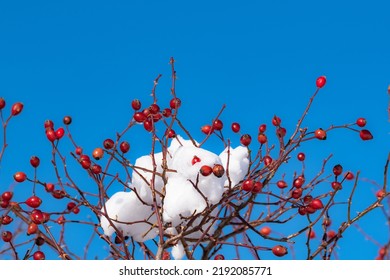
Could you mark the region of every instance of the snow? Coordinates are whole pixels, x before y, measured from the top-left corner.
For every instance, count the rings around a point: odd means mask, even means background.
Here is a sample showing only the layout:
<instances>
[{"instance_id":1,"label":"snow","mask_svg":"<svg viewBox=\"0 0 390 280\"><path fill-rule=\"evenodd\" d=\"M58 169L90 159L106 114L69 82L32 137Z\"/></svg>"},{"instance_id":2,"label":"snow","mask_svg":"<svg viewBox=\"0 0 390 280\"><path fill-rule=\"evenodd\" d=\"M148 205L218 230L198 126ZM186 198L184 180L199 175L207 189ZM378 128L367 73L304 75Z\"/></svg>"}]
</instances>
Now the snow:
<instances>
[{"instance_id":1,"label":"snow","mask_svg":"<svg viewBox=\"0 0 390 280\"><path fill-rule=\"evenodd\" d=\"M201 230L195 231L186 237L199 238L205 233L212 234L216 228L212 218L218 214L218 208L214 209L204 223L204 211L207 207L218 203L222 198L225 189L229 184L226 174L219 178L212 173L206 177L199 172L203 165L207 165L212 168L217 164L223 165L226 171L228 167L231 182L233 187L246 177L249 166L248 148L240 146L236 148L227 147L220 155L195 146L191 140L186 140L177 135L177 139L173 139L166 153L167 166L172 172L166 172L166 182L165 186L162 178L156 174L153 182L153 157L155 161L156 172L162 174L163 152L142 156L135 161L130 188L135 191L116 193L107 201L101 211L109 216L114 226L110 224L105 215L101 215L101 226L105 235L111 236L116 230L123 231L123 235L133 237L135 241L140 242L155 238L158 233L158 228L150 226L156 223L156 218L151 205L153 204L151 185L152 182L156 191L166 194L162 199L157 193L157 204L163 208L162 216L164 224L169 222L172 227L166 229L166 233L177 234L175 227L186 224L195 213L199 216L192 223L189 229L202 225ZM182 259L185 255L185 251L180 241L172 247L172 256L176 259ZM229 156L229 165L227 164Z\"/></svg>"},{"instance_id":2,"label":"snow","mask_svg":"<svg viewBox=\"0 0 390 280\"><path fill-rule=\"evenodd\" d=\"M227 147L225 149L219 156L225 169L228 173L231 181L231 187L236 186L239 182L243 180L247 174L249 169L249 157L248 148L241 146L235 148ZM225 181L225 186L228 186L229 184L228 180ZM229 158L229 163L228 161Z\"/></svg>"},{"instance_id":3,"label":"snow","mask_svg":"<svg viewBox=\"0 0 390 280\"><path fill-rule=\"evenodd\" d=\"M107 215L111 220L114 227L109 222L105 215L101 215L101 226L105 235L110 236L116 231L115 227L118 231L122 231L124 236L129 236L133 237L135 241L140 242L155 238L158 233L158 229L151 226L156 223L156 218L150 206L145 205L139 200L134 192L116 192L110 199L106 201L105 206L101 210L102 213L107 213Z\"/></svg>"}]
</instances>

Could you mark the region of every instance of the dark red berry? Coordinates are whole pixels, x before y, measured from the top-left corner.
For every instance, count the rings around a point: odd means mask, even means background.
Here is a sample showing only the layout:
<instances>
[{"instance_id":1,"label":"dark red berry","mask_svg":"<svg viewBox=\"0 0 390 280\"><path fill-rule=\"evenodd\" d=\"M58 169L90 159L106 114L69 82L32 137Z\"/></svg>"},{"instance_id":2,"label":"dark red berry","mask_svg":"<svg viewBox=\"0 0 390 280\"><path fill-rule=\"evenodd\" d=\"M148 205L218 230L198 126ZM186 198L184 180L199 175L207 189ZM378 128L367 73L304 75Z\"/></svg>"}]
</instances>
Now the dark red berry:
<instances>
[{"instance_id":1,"label":"dark red berry","mask_svg":"<svg viewBox=\"0 0 390 280\"><path fill-rule=\"evenodd\" d=\"M40 163L40 159L36 156L32 156L30 159L30 163L32 167L36 168L38 167Z\"/></svg>"},{"instance_id":2,"label":"dark red berry","mask_svg":"<svg viewBox=\"0 0 390 280\"><path fill-rule=\"evenodd\" d=\"M136 111L140 110L141 106L141 104L140 100L136 99L134 99L131 103L131 107Z\"/></svg>"},{"instance_id":3,"label":"dark red berry","mask_svg":"<svg viewBox=\"0 0 390 280\"><path fill-rule=\"evenodd\" d=\"M231 128L234 133L238 133L240 130L240 124L236 122L234 122L233 124L232 122Z\"/></svg>"},{"instance_id":4,"label":"dark red berry","mask_svg":"<svg viewBox=\"0 0 390 280\"><path fill-rule=\"evenodd\" d=\"M130 144L126 141L124 141L120 143L120 149L122 153L127 153L130 149Z\"/></svg>"},{"instance_id":5,"label":"dark red berry","mask_svg":"<svg viewBox=\"0 0 390 280\"><path fill-rule=\"evenodd\" d=\"M243 134L240 139L240 143L244 146L249 146L251 142L252 139L250 135L248 134Z\"/></svg>"},{"instance_id":6,"label":"dark red berry","mask_svg":"<svg viewBox=\"0 0 390 280\"><path fill-rule=\"evenodd\" d=\"M201 175L205 176L209 176L212 172L213 174L213 170L210 166L206 165L203 165L200 169L200 171Z\"/></svg>"}]
</instances>

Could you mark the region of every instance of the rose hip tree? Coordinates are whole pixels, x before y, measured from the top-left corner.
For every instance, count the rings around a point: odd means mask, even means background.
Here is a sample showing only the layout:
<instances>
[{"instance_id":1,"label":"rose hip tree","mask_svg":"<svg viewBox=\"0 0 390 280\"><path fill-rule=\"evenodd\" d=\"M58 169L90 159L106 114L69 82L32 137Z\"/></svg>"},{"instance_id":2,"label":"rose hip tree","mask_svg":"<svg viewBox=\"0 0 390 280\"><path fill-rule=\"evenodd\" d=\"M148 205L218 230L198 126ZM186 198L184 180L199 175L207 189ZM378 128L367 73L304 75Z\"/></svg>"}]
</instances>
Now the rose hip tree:
<instances>
[{"instance_id":1,"label":"rose hip tree","mask_svg":"<svg viewBox=\"0 0 390 280\"><path fill-rule=\"evenodd\" d=\"M283 120L276 115L267 123L260 123L256 136L243 132L239 123L223 123L224 106L211 122L200 127L205 137L198 142L181 122L180 115L182 101L176 92L176 74L173 57L171 61L171 101L167 104L160 104L157 99L156 88L161 75L155 79L150 104L143 105L138 99L130 100L133 113L126 128L113 137L108 136L99 147L83 147L76 142L77 135L71 133L72 117L63 117L63 124L56 126L52 120L45 121L43 130L51 147L51 163L55 181L49 181L39 171L41 163L39 155L26 155L26 160L30 159L31 170L15 170L13 177L17 185L22 184L24 188L2 189L0 203L1 258L41 260L47 258L71 259L92 258L88 251L100 251L99 258L114 259L239 259L294 258L297 251L303 253L297 258L316 259L336 259L342 234L376 208L381 208L385 219L389 220L387 181L388 159L384 166L384 181L374 197L366 198L366 207L357 212L351 211L352 202L358 193L359 172L350 171L340 163L332 163L331 156L324 159L320 170L308 173L305 167L306 154L299 149L308 141L314 141L320 146L330 132L337 129L349 129L364 141L374 139L362 117L350 123L326 128L306 128L303 123L315 97L327 83L324 75L317 79L315 91L295 128L289 131L283 126ZM150 140L151 148L136 160L131 159L131 130L140 124L145 130L144 136ZM0 158L1 163L8 144L6 132L13 119L23 112L23 103L12 104L10 116L6 112L6 99L0 98L0 105L3 130L3 142ZM94 185L94 191L86 191L80 180L80 173L72 176L71 166L80 170ZM219 139L222 147L219 154L202 147L212 137ZM377 259L388 259L390 243L380 244ZM342 204L337 198L347 192L348 200ZM286 164L295 165L295 171L285 171ZM344 204L344 213L332 210ZM344 220L335 224L333 219L336 215ZM64 149L64 142L71 143L72 149ZM22 200L16 198L15 192L22 192ZM80 246L85 250L83 254L77 253ZM86 234L77 234L78 226ZM232 135L231 140L224 135ZM89 215L80 215L80 211Z\"/></svg>"}]
</instances>

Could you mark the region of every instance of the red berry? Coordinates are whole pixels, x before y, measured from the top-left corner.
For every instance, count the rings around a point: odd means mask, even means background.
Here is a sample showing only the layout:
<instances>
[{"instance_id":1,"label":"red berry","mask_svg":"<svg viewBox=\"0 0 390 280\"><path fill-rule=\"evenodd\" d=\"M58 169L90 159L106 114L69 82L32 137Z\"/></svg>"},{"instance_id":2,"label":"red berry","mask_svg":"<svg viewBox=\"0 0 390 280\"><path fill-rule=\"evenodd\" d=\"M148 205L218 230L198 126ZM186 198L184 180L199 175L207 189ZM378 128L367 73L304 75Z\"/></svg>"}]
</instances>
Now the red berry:
<instances>
[{"instance_id":1,"label":"red berry","mask_svg":"<svg viewBox=\"0 0 390 280\"><path fill-rule=\"evenodd\" d=\"M329 227L332 223L331 219L327 218L324 218L322 225L326 226L324 227Z\"/></svg>"},{"instance_id":2,"label":"red berry","mask_svg":"<svg viewBox=\"0 0 390 280\"><path fill-rule=\"evenodd\" d=\"M14 116L15 116L21 113L23 109L23 103L18 102L14 104L13 105L11 109L11 115Z\"/></svg>"},{"instance_id":3,"label":"red berry","mask_svg":"<svg viewBox=\"0 0 390 280\"><path fill-rule=\"evenodd\" d=\"M334 181L331 183L331 187L335 190L341 190L342 188L342 186L340 182Z\"/></svg>"},{"instance_id":4,"label":"red berry","mask_svg":"<svg viewBox=\"0 0 390 280\"><path fill-rule=\"evenodd\" d=\"M195 155L192 160L191 162L192 164L193 165L201 161L201 159Z\"/></svg>"},{"instance_id":5,"label":"red berry","mask_svg":"<svg viewBox=\"0 0 390 280\"><path fill-rule=\"evenodd\" d=\"M312 214L316 212L316 208L315 210L312 206L308 205L310 206L306 206L305 209L307 213L308 214Z\"/></svg>"},{"instance_id":6,"label":"red berry","mask_svg":"<svg viewBox=\"0 0 390 280\"><path fill-rule=\"evenodd\" d=\"M153 114L158 114L156 113L160 112L160 108L157 104L153 103L155 104L150 105L149 109L152 115Z\"/></svg>"},{"instance_id":7,"label":"red berry","mask_svg":"<svg viewBox=\"0 0 390 280\"><path fill-rule=\"evenodd\" d=\"M102 171L102 167L100 165L96 164L94 164L91 169L92 173L96 174L100 174Z\"/></svg>"},{"instance_id":8,"label":"red berry","mask_svg":"<svg viewBox=\"0 0 390 280\"><path fill-rule=\"evenodd\" d=\"M267 136L265 134L261 133L259 133L258 136L258 142L261 144L265 144L267 141Z\"/></svg>"},{"instance_id":9,"label":"red berry","mask_svg":"<svg viewBox=\"0 0 390 280\"><path fill-rule=\"evenodd\" d=\"M81 155L79 160L81 164L84 169L89 169L91 165L91 161L88 155Z\"/></svg>"},{"instance_id":10,"label":"red berry","mask_svg":"<svg viewBox=\"0 0 390 280\"><path fill-rule=\"evenodd\" d=\"M55 131L55 134L57 139L61 139L64 135L65 134L65 130L61 127L59 128Z\"/></svg>"},{"instance_id":11,"label":"red berry","mask_svg":"<svg viewBox=\"0 0 390 280\"><path fill-rule=\"evenodd\" d=\"M103 158L104 154L104 150L102 148L98 147L99 148L95 148L92 153L93 158L96 160L101 160L99 159Z\"/></svg>"},{"instance_id":12,"label":"red berry","mask_svg":"<svg viewBox=\"0 0 390 280\"><path fill-rule=\"evenodd\" d=\"M41 251L36 251L33 255L33 259L36 260L45 260L45 254Z\"/></svg>"},{"instance_id":13,"label":"red berry","mask_svg":"<svg viewBox=\"0 0 390 280\"><path fill-rule=\"evenodd\" d=\"M23 172L16 172L13 176L13 177L15 181L20 183L25 181L27 178L26 174Z\"/></svg>"},{"instance_id":14,"label":"red berry","mask_svg":"<svg viewBox=\"0 0 390 280\"><path fill-rule=\"evenodd\" d=\"M38 210L39 209L35 209L31 212L30 216L31 220L36 224L40 224L44 223L45 219L45 218L42 211Z\"/></svg>"},{"instance_id":15,"label":"red berry","mask_svg":"<svg viewBox=\"0 0 390 280\"><path fill-rule=\"evenodd\" d=\"M298 213L301 215L306 215L307 214L306 207L304 206L300 206L298 209Z\"/></svg>"},{"instance_id":16,"label":"red berry","mask_svg":"<svg viewBox=\"0 0 390 280\"><path fill-rule=\"evenodd\" d=\"M162 111L162 115L167 118L171 116L172 114L172 112L170 108L166 108Z\"/></svg>"},{"instance_id":17,"label":"red berry","mask_svg":"<svg viewBox=\"0 0 390 280\"><path fill-rule=\"evenodd\" d=\"M149 132L152 132L154 128L154 122L151 120L148 119L144 121L143 124L145 130Z\"/></svg>"},{"instance_id":18,"label":"red berry","mask_svg":"<svg viewBox=\"0 0 390 280\"><path fill-rule=\"evenodd\" d=\"M316 130L315 133L315 137L320 140L326 140L327 136L326 131L325 131L321 128L320 128Z\"/></svg>"},{"instance_id":19,"label":"red berry","mask_svg":"<svg viewBox=\"0 0 390 280\"><path fill-rule=\"evenodd\" d=\"M297 159L300 161L304 161L305 159L305 154L301 152L301 154L300 152L297 156Z\"/></svg>"},{"instance_id":20,"label":"red berry","mask_svg":"<svg viewBox=\"0 0 390 280\"><path fill-rule=\"evenodd\" d=\"M108 150L113 148L115 144L113 140L111 139L107 139L105 140L104 140L103 144L104 148Z\"/></svg>"},{"instance_id":21,"label":"red berry","mask_svg":"<svg viewBox=\"0 0 390 280\"><path fill-rule=\"evenodd\" d=\"M54 130L54 124L52 120L46 120L44 123L44 127L46 130L50 129Z\"/></svg>"},{"instance_id":22,"label":"red berry","mask_svg":"<svg viewBox=\"0 0 390 280\"><path fill-rule=\"evenodd\" d=\"M269 166L272 162L273 160L270 156L266 155L265 157L264 155L263 161L265 165L265 166Z\"/></svg>"},{"instance_id":23,"label":"red berry","mask_svg":"<svg viewBox=\"0 0 390 280\"><path fill-rule=\"evenodd\" d=\"M314 239L316 236L315 232L313 230L309 230L308 233L309 240L310 239Z\"/></svg>"},{"instance_id":24,"label":"red berry","mask_svg":"<svg viewBox=\"0 0 390 280\"><path fill-rule=\"evenodd\" d=\"M27 205L33 208L37 208L41 205L42 201L39 197L35 196L32 196L28 198L25 202Z\"/></svg>"},{"instance_id":25,"label":"red berry","mask_svg":"<svg viewBox=\"0 0 390 280\"><path fill-rule=\"evenodd\" d=\"M74 207L72 210L72 211L74 214L78 214L80 212L80 208L78 207Z\"/></svg>"},{"instance_id":26,"label":"red berry","mask_svg":"<svg viewBox=\"0 0 390 280\"><path fill-rule=\"evenodd\" d=\"M0 100L0 110L1 110L5 107L6 103L4 99L4 98L1 97Z\"/></svg>"},{"instance_id":27,"label":"red berry","mask_svg":"<svg viewBox=\"0 0 390 280\"><path fill-rule=\"evenodd\" d=\"M146 119L147 118L144 114L143 112L135 112L133 116L134 120L139 123L143 123Z\"/></svg>"},{"instance_id":28,"label":"red berry","mask_svg":"<svg viewBox=\"0 0 390 280\"><path fill-rule=\"evenodd\" d=\"M286 129L283 127L278 127L276 131L276 135L280 138L281 138L285 137L286 133Z\"/></svg>"},{"instance_id":29,"label":"red berry","mask_svg":"<svg viewBox=\"0 0 390 280\"><path fill-rule=\"evenodd\" d=\"M36 156L32 156L30 159L30 164L33 165L31 166L35 168L39 166L40 162L40 159Z\"/></svg>"},{"instance_id":30,"label":"red berry","mask_svg":"<svg viewBox=\"0 0 390 280\"><path fill-rule=\"evenodd\" d=\"M162 114L160 113L156 113L158 114L154 114L152 117L154 123L158 122L161 118L162 120Z\"/></svg>"},{"instance_id":31,"label":"red berry","mask_svg":"<svg viewBox=\"0 0 390 280\"><path fill-rule=\"evenodd\" d=\"M353 180L354 178L354 174L351 172L349 171L345 173L345 178L348 180Z\"/></svg>"},{"instance_id":32,"label":"red berry","mask_svg":"<svg viewBox=\"0 0 390 280\"><path fill-rule=\"evenodd\" d=\"M45 186L45 190L48 192L53 192L54 190L54 184L50 183L46 183Z\"/></svg>"},{"instance_id":33,"label":"red berry","mask_svg":"<svg viewBox=\"0 0 390 280\"><path fill-rule=\"evenodd\" d=\"M37 223L36 225L34 222L31 222L28 226L27 231L27 235L29 235L37 233L38 229Z\"/></svg>"},{"instance_id":34,"label":"red berry","mask_svg":"<svg viewBox=\"0 0 390 280\"><path fill-rule=\"evenodd\" d=\"M331 230L327 232L327 236L328 240L333 238L338 234L333 230Z\"/></svg>"},{"instance_id":35,"label":"red berry","mask_svg":"<svg viewBox=\"0 0 390 280\"><path fill-rule=\"evenodd\" d=\"M52 192L52 196L57 199L63 199L66 195L66 193L62 190L55 190Z\"/></svg>"},{"instance_id":36,"label":"red berry","mask_svg":"<svg viewBox=\"0 0 390 280\"><path fill-rule=\"evenodd\" d=\"M126 141L124 141L120 143L120 149L122 153L127 153L130 149L130 144Z\"/></svg>"},{"instance_id":37,"label":"red berry","mask_svg":"<svg viewBox=\"0 0 390 280\"><path fill-rule=\"evenodd\" d=\"M266 124L261 124L259 127L259 133L264 133L266 130Z\"/></svg>"},{"instance_id":38,"label":"red berry","mask_svg":"<svg viewBox=\"0 0 390 280\"><path fill-rule=\"evenodd\" d=\"M364 141L368 140L372 140L373 138L373 136L369 130L366 130L364 129L360 131L360 138Z\"/></svg>"},{"instance_id":39,"label":"red berry","mask_svg":"<svg viewBox=\"0 0 390 280\"><path fill-rule=\"evenodd\" d=\"M221 254L219 254L215 256L214 259L215 260L225 260L225 257Z\"/></svg>"},{"instance_id":40,"label":"red berry","mask_svg":"<svg viewBox=\"0 0 390 280\"><path fill-rule=\"evenodd\" d=\"M220 164L215 164L213 167L213 173L216 177L221 178L224 174L225 171L223 166Z\"/></svg>"},{"instance_id":41,"label":"red berry","mask_svg":"<svg viewBox=\"0 0 390 280\"><path fill-rule=\"evenodd\" d=\"M9 206L10 202L6 200L0 200L0 207L3 208L7 208Z\"/></svg>"},{"instance_id":42,"label":"red berry","mask_svg":"<svg viewBox=\"0 0 390 280\"><path fill-rule=\"evenodd\" d=\"M250 135L249 134L246 134L242 135L240 139L240 143L244 146L249 146L251 142L252 139Z\"/></svg>"},{"instance_id":43,"label":"red berry","mask_svg":"<svg viewBox=\"0 0 390 280\"><path fill-rule=\"evenodd\" d=\"M222 130L223 126L223 122L220 120L218 119L214 121L213 124L213 129L216 130Z\"/></svg>"},{"instance_id":44,"label":"red berry","mask_svg":"<svg viewBox=\"0 0 390 280\"><path fill-rule=\"evenodd\" d=\"M386 196L386 192L382 189L381 189L376 192L376 196L379 200L380 199Z\"/></svg>"},{"instance_id":45,"label":"red berry","mask_svg":"<svg viewBox=\"0 0 390 280\"><path fill-rule=\"evenodd\" d=\"M2 234L2 238L4 242L10 242L12 240L12 236L13 236L11 232L9 231L4 231Z\"/></svg>"},{"instance_id":46,"label":"red berry","mask_svg":"<svg viewBox=\"0 0 390 280\"><path fill-rule=\"evenodd\" d=\"M201 131L205 134L208 135L212 133L213 133L214 130L212 126L210 125L205 125L201 127Z\"/></svg>"},{"instance_id":47,"label":"red berry","mask_svg":"<svg viewBox=\"0 0 390 280\"><path fill-rule=\"evenodd\" d=\"M333 168L333 172L335 176L337 176L341 175L343 171L343 167L339 164L335 165Z\"/></svg>"},{"instance_id":48,"label":"red berry","mask_svg":"<svg viewBox=\"0 0 390 280\"><path fill-rule=\"evenodd\" d=\"M310 202L309 206L316 210L321 209L324 207L322 201L319 199L314 199Z\"/></svg>"},{"instance_id":49,"label":"red berry","mask_svg":"<svg viewBox=\"0 0 390 280\"><path fill-rule=\"evenodd\" d=\"M212 172L213 174L213 170L210 166L206 165L203 165L200 169L200 171L201 175L205 176L209 176Z\"/></svg>"},{"instance_id":50,"label":"red berry","mask_svg":"<svg viewBox=\"0 0 390 280\"><path fill-rule=\"evenodd\" d=\"M275 126L280 126L281 122L281 119L277 116L275 114L272 120L272 124Z\"/></svg>"},{"instance_id":51,"label":"red berry","mask_svg":"<svg viewBox=\"0 0 390 280\"><path fill-rule=\"evenodd\" d=\"M363 127L365 126L367 122L365 118L358 118L356 122L356 123L359 127Z\"/></svg>"},{"instance_id":52,"label":"red berry","mask_svg":"<svg viewBox=\"0 0 390 280\"><path fill-rule=\"evenodd\" d=\"M325 76L321 76L319 77L318 77L316 81L316 85L318 88L322 88L326 83L326 78Z\"/></svg>"},{"instance_id":53,"label":"red berry","mask_svg":"<svg viewBox=\"0 0 390 280\"><path fill-rule=\"evenodd\" d=\"M302 188L297 188L293 190L292 193L292 197L295 199L299 199L302 195Z\"/></svg>"},{"instance_id":54,"label":"red berry","mask_svg":"<svg viewBox=\"0 0 390 280\"><path fill-rule=\"evenodd\" d=\"M305 204L309 204L313 199L312 195L305 195L303 199L303 201Z\"/></svg>"},{"instance_id":55,"label":"red berry","mask_svg":"<svg viewBox=\"0 0 390 280\"><path fill-rule=\"evenodd\" d=\"M136 111L140 110L141 106L141 104L140 100L136 99L134 99L131 103L132 108Z\"/></svg>"},{"instance_id":56,"label":"red berry","mask_svg":"<svg viewBox=\"0 0 390 280\"><path fill-rule=\"evenodd\" d=\"M54 130L50 129L46 130L46 135L47 139L51 142L54 142L57 138L56 132Z\"/></svg>"},{"instance_id":57,"label":"red berry","mask_svg":"<svg viewBox=\"0 0 390 280\"><path fill-rule=\"evenodd\" d=\"M172 129L167 129L165 133L166 137L168 138L172 138L176 137L176 134L174 130Z\"/></svg>"},{"instance_id":58,"label":"red berry","mask_svg":"<svg viewBox=\"0 0 390 280\"><path fill-rule=\"evenodd\" d=\"M281 245L277 245L272 248L272 250L273 254L278 257L281 257L287 254L288 253L287 248Z\"/></svg>"},{"instance_id":59,"label":"red berry","mask_svg":"<svg viewBox=\"0 0 390 280\"><path fill-rule=\"evenodd\" d=\"M61 215L61 216L57 218L56 222L61 225L62 224L66 223L65 222L65 219L63 215Z\"/></svg>"},{"instance_id":60,"label":"red berry","mask_svg":"<svg viewBox=\"0 0 390 280\"><path fill-rule=\"evenodd\" d=\"M287 187L288 186L286 182L284 180L280 180L276 183L278 188L283 189Z\"/></svg>"},{"instance_id":61,"label":"red berry","mask_svg":"<svg viewBox=\"0 0 390 280\"><path fill-rule=\"evenodd\" d=\"M249 191L248 192L253 190L255 182L253 181L255 180L249 179L245 180L242 184L241 189L245 191Z\"/></svg>"},{"instance_id":62,"label":"red berry","mask_svg":"<svg viewBox=\"0 0 390 280\"><path fill-rule=\"evenodd\" d=\"M298 178L294 179L293 184L294 187L297 188L301 188L303 185L305 181L303 177L299 176Z\"/></svg>"},{"instance_id":63,"label":"red berry","mask_svg":"<svg viewBox=\"0 0 390 280\"><path fill-rule=\"evenodd\" d=\"M181 100L178 98L172 98L170 102L170 106L172 109L176 109L180 107L181 105Z\"/></svg>"},{"instance_id":64,"label":"red berry","mask_svg":"<svg viewBox=\"0 0 390 280\"><path fill-rule=\"evenodd\" d=\"M265 226L260 229L260 233L264 236L268 236L271 232L271 228L267 226Z\"/></svg>"},{"instance_id":65,"label":"red berry","mask_svg":"<svg viewBox=\"0 0 390 280\"><path fill-rule=\"evenodd\" d=\"M257 193L261 192L262 188L263 188L263 184L259 181L256 181L254 184L252 191L252 193Z\"/></svg>"},{"instance_id":66,"label":"red berry","mask_svg":"<svg viewBox=\"0 0 390 280\"><path fill-rule=\"evenodd\" d=\"M10 224L13 220L13 218L8 215L5 215L1 217L0 220L0 225L3 224L1 225L6 225Z\"/></svg>"},{"instance_id":67,"label":"red berry","mask_svg":"<svg viewBox=\"0 0 390 280\"><path fill-rule=\"evenodd\" d=\"M66 125L70 125L72 123L72 119L71 116L65 116L63 119L63 123Z\"/></svg>"},{"instance_id":68,"label":"red berry","mask_svg":"<svg viewBox=\"0 0 390 280\"><path fill-rule=\"evenodd\" d=\"M7 191L2 194L2 199L5 201L9 201L11 200L13 196L13 192Z\"/></svg>"},{"instance_id":69,"label":"red berry","mask_svg":"<svg viewBox=\"0 0 390 280\"><path fill-rule=\"evenodd\" d=\"M75 206L76 208L76 203L74 202L69 202L67 205L67 210L71 211Z\"/></svg>"},{"instance_id":70,"label":"red berry","mask_svg":"<svg viewBox=\"0 0 390 280\"><path fill-rule=\"evenodd\" d=\"M75 152L77 155L81 155L83 151L84 150L80 147L77 147L75 151Z\"/></svg>"},{"instance_id":71,"label":"red berry","mask_svg":"<svg viewBox=\"0 0 390 280\"><path fill-rule=\"evenodd\" d=\"M233 124L232 122L231 128L234 133L238 133L240 130L240 124L235 122Z\"/></svg>"}]
</instances>

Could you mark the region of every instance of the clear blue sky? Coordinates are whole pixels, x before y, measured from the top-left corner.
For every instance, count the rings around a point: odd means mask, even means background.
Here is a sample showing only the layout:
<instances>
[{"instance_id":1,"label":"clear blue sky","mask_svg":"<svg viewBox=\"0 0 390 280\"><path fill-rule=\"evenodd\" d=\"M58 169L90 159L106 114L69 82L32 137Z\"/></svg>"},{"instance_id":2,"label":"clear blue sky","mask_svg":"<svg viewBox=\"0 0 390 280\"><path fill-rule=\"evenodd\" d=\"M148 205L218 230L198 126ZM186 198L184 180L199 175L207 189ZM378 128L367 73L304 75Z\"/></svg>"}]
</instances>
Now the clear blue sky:
<instances>
[{"instance_id":1,"label":"clear blue sky","mask_svg":"<svg viewBox=\"0 0 390 280\"><path fill-rule=\"evenodd\" d=\"M387 115L387 87L390 83L390 45L388 13L390 4L385 1L375 1L369 5L361 1L242 1L238 6L236 1L78 1L3 1L0 5L0 95L4 97L8 105L20 100L26 105L22 115L14 120L9 135L9 148L3 161L0 180L2 190L13 184L12 174L17 170L31 170L28 162L31 155L39 155L47 163L42 172L49 172L50 144L45 140L43 121L50 118L59 125L64 115L71 115L74 121L72 131L76 139L90 152L104 140L125 127L130 117L130 101L135 97L146 103L151 102L149 95L154 79L159 73L163 74L157 93L162 104L169 101L170 69L168 63L170 56L175 57L178 75L177 93L183 102L181 119L195 137L201 137L200 127L214 118L223 104L228 105L222 117L227 126L234 121L240 122L244 132L256 133L259 123L269 123L274 114L279 115L288 131L292 131L309 98L315 89L315 79L321 75L327 75L328 83L315 101L306 123L309 129L353 122L359 117L365 117L375 138L372 142L362 142L356 133L339 131L330 134L327 141L304 145L301 150L307 153L307 168L316 173L326 155L334 154L329 167L339 162L352 171L362 170L361 176L382 182L383 167L387 156L390 130ZM340 243L340 258L374 259L378 248L352 228ZM388 228L379 211L367 217L361 225L368 233L382 243L389 239ZM358 190L360 199L355 201L356 211L371 201L375 186L362 182ZM149 153L146 133L131 139L133 157ZM211 141L208 147L219 153L223 147ZM233 143L238 144L238 138L230 134ZM291 164L290 172L299 168ZM20 197L26 197L18 190Z\"/></svg>"}]
</instances>

